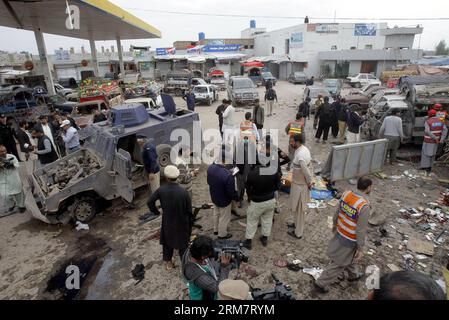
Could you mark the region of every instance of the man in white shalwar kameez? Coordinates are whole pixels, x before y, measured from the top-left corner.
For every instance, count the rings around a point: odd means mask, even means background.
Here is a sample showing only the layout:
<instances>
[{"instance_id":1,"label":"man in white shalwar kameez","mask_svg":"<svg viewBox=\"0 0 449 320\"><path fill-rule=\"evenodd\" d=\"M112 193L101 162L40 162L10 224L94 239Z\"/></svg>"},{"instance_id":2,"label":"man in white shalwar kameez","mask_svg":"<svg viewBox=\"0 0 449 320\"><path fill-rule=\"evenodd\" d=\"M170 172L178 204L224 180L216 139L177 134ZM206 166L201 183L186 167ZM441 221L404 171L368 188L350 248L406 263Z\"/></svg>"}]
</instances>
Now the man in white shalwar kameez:
<instances>
[{"instance_id":1,"label":"man in white shalwar kameez","mask_svg":"<svg viewBox=\"0 0 449 320\"><path fill-rule=\"evenodd\" d=\"M7 154L6 148L0 144L0 199L1 203L0 207L5 207L10 213L17 207L20 211L22 213L26 211L25 204L25 196L23 190L23 186L19 174L19 170L20 165L16 157L11 154Z\"/></svg>"}]
</instances>

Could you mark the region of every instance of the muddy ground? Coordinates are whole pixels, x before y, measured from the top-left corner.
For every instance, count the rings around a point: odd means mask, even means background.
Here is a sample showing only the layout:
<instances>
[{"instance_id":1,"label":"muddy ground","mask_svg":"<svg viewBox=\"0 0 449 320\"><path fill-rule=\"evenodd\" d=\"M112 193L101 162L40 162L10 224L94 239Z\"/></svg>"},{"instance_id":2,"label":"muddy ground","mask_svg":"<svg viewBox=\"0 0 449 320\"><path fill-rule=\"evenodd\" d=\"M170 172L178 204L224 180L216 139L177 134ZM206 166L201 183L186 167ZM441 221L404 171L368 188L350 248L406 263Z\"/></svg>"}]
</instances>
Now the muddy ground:
<instances>
[{"instance_id":1,"label":"muddy ground","mask_svg":"<svg viewBox=\"0 0 449 320\"><path fill-rule=\"evenodd\" d=\"M176 255L177 268L167 273L162 263L162 249L155 234L159 228L160 219L140 225L138 216L146 212L147 190L139 190L136 201L138 209L132 209L119 200L112 203L110 208L96 217L89 225L89 231L76 231L73 225L59 226L47 225L40 221L32 219L28 214L17 214L0 219L0 299L184 299L186 286L180 276L179 259ZM412 267L437 279L441 277L441 267L447 265L449 240L445 244L435 246L433 257L422 257L408 250L403 240L415 238L431 243L426 237L437 236L448 225L437 222L433 230L422 231L416 219L396 220L401 217L400 208L424 207L437 200L445 189L436 179L426 180L417 174L418 164L403 159L398 166L386 165L383 171L388 177L401 176L396 179L380 179L374 176L375 188L370 198L373 210L385 219L383 226L387 231L387 237L382 237L378 226L370 226L365 250L366 254L361 266L377 265L383 273L390 271L388 263L403 269L405 260L403 256L409 252L413 256ZM310 294L311 276L275 266L274 262L279 259L291 260L300 259L302 267L325 267L329 260L324 253L331 235L328 219L336 209L328 204L325 209L312 209L308 212L304 239L297 241L286 234L286 222L289 218L288 195L281 192L281 213L276 215L271 238L267 250L260 245L257 234L249 262L231 273L231 277L244 279L254 287L269 289L274 287L270 275L273 271L283 282L289 284L298 299L315 299ZM280 81L276 87L280 100L274 116L266 119L265 128L281 128L280 146L286 149L287 138L283 131L287 121L294 118L295 110L301 99L303 87ZM317 299L365 299L368 291L363 281L358 283L343 282L332 286L330 293ZM77 296L59 289L66 279L61 276L68 264L78 264L87 275L83 279L81 290ZM316 144L313 138L312 120L307 123L307 143L318 166L326 160L332 144ZM193 186L193 204L210 203L206 176L206 167L203 167ZM212 106L197 106L203 128L217 128L218 122L215 112L218 101ZM202 210L201 217L202 233L212 236L212 210ZM245 219L231 222L229 229L236 239L244 239ZM133 279L131 272L136 264L144 264L146 277L139 283ZM439 178L449 178L448 168L438 166L435 171ZM335 183L340 191L355 187L346 181ZM243 119L245 109L238 108L238 120ZM402 175L408 170L417 176L412 178ZM178 105L186 105L181 99L176 98ZM240 213L245 214L246 202ZM225 98L225 93L220 93L220 99ZM262 96L263 90L258 88Z\"/></svg>"}]
</instances>

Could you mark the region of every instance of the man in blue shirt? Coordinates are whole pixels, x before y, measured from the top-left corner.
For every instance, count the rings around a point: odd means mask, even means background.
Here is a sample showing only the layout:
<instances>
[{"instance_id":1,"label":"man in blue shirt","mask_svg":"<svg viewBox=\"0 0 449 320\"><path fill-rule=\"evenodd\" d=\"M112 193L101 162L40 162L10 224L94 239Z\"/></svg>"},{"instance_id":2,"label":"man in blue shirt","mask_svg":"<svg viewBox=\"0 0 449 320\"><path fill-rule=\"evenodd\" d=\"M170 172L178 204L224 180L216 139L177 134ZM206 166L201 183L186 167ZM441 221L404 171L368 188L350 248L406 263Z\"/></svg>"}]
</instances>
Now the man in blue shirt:
<instances>
[{"instance_id":1,"label":"man in blue shirt","mask_svg":"<svg viewBox=\"0 0 449 320\"><path fill-rule=\"evenodd\" d=\"M233 164L232 156L225 151L224 150L218 160L208 168L207 175L207 182L209 186L211 198L215 206L214 209L214 235L218 235L218 239L228 239L232 237L232 234L229 234L227 230L231 217L231 211L232 201L238 201L238 195L235 189L235 179L231 171L226 168L226 164Z\"/></svg>"},{"instance_id":2,"label":"man in blue shirt","mask_svg":"<svg viewBox=\"0 0 449 320\"><path fill-rule=\"evenodd\" d=\"M153 193L160 187L160 169L158 163L158 157L156 149L154 145L154 139L149 139L143 135L137 135L137 142L142 150L142 159L145 170L148 175L149 186L150 188L150 192Z\"/></svg>"}]
</instances>

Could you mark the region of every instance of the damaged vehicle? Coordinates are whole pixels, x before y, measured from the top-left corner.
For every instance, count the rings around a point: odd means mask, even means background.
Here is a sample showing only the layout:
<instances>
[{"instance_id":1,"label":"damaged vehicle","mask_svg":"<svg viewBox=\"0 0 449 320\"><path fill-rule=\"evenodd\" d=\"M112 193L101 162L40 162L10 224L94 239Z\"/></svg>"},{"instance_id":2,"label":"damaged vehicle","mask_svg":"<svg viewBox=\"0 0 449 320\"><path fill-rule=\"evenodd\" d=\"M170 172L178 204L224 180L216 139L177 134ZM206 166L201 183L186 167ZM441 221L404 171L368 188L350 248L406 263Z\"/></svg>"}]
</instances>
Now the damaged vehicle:
<instances>
[{"instance_id":1,"label":"damaged vehicle","mask_svg":"<svg viewBox=\"0 0 449 320\"><path fill-rule=\"evenodd\" d=\"M180 128L187 129L192 140L194 123L198 124L199 118L197 113L182 109L176 109L172 111L167 108L149 112L143 105L139 104L130 105L126 104L110 109L108 121L96 123L80 131L80 138L85 141L81 149L54 162L36 170L27 180L28 187L26 206L32 216L47 223L67 223L71 218L84 222L90 221L98 211L98 203L120 198L129 203L133 201L136 189L148 185L148 176L144 171L143 161L141 157L141 149L137 142L137 135L141 134L153 138L157 151L159 164L162 172L164 167L171 164L170 153L172 148L178 141L171 141L170 136L173 130Z\"/></svg>"}]
</instances>

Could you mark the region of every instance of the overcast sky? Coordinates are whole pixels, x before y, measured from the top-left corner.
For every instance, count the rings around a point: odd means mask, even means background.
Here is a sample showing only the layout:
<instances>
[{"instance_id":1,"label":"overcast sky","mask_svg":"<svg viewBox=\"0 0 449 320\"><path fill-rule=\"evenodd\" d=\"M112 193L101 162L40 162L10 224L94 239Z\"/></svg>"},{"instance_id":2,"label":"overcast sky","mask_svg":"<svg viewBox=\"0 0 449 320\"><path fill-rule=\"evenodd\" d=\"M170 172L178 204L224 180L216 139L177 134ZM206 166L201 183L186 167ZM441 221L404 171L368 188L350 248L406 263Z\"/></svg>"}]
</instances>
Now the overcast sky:
<instances>
[{"instance_id":1,"label":"overcast sky","mask_svg":"<svg viewBox=\"0 0 449 320\"><path fill-rule=\"evenodd\" d=\"M219 17L182 15L144 11L153 9L167 11L196 12L214 14L249 15L260 16L288 16L333 17L336 10L337 22L356 22L354 21L339 21L337 17L362 18L430 18L445 17L449 16L449 1L441 0L413 0L403 1L381 0L371 1L349 0L340 1L330 0L191 0L111 0L116 4L162 31L162 39L123 41L126 52L130 44L157 47L170 47L175 40L197 40L199 32L205 32L207 38L240 38L240 31L248 27L250 18L240 17ZM419 24L423 25L424 31L421 41L421 48L432 50L439 41L445 38L449 44L449 21L394 21L384 20L391 26L415 26ZM33 32L0 27L0 50L13 51L30 51L37 54L37 50ZM60 47L67 49L72 46L78 52L83 44L89 52L89 42L83 40L57 36L45 35L48 53L52 53ZM268 31L295 25L303 22L302 20L279 18L255 18L258 27L266 27ZM116 42L101 42L97 41L97 49L104 45L107 49ZM319 22L332 22L332 20L317 20L311 19L310 23ZM419 42L419 36L414 43L417 49Z\"/></svg>"}]
</instances>

